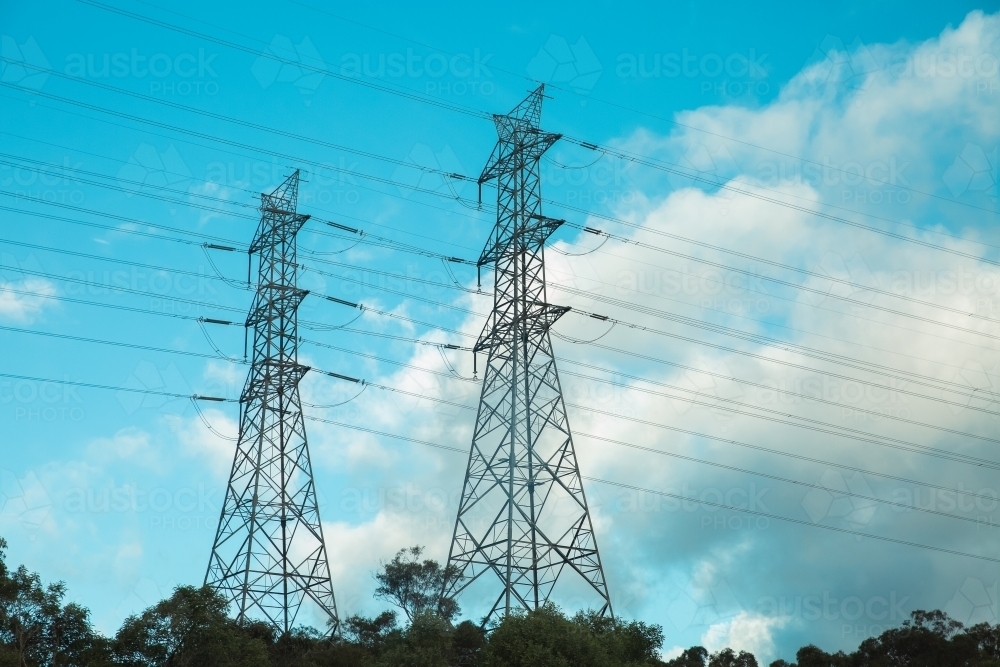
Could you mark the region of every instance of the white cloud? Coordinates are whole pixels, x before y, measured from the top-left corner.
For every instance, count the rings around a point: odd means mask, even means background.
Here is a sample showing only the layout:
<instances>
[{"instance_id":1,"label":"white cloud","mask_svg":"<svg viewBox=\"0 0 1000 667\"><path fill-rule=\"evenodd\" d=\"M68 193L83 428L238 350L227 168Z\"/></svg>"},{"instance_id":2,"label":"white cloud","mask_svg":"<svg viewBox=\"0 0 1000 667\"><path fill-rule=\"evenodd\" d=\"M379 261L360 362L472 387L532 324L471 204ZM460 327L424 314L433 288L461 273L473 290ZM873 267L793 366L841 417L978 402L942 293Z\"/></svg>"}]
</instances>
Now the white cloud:
<instances>
[{"instance_id":1,"label":"white cloud","mask_svg":"<svg viewBox=\"0 0 1000 667\"><path fill-rule=\"evenodd\" d=\"M324 533L331 569L331 576L341 615L346 616L355 613L370 613L371 609L387 605L372 600L372 593L375 587L373 576L381 562L390 560L400 549L416 545L429 547L425 556L444 561L448 555L440 550L443 531L439 528L428 531L426 517L405 512L381 511L370 521L354 525L340 522L324 523Z\"/></svg>"},{"instance_id":2,"label":"white cloud","mask_svg":"<svg viewBox=\"0 0 1000 667\"><path fill-rule=\"evenodd\" d=\"M189 417L170 415L166 417L170 430L178 445L180 452L187 456L201 460L213 477L220 479L227 479L232 466L239 427L235 420L223 411L216 409L201 407L201 416L196 414Z\"/></svg>"},{"instance_id":3,"label":"white cloud","mask_svg":"<svg viewBox=\"0 0 1000 667\"><path fill-rule=\"evenodd\" d=\"M89 462L106 464L119 461L126 461L130 464L153 468L157 468L163 465L159 450L152 442L150 434L140 429L133 427L128 427L118 431L110 438L103 437L97 438L90 443L87 450Z\"/></svg>"},{"instance_id":4,"label":"white cloud","mask_svg":"<svg viewBox=\"0 0 1000 667\"><path fill-rule=\"evenodd\" d=\"M33 324L45 309L54 307L57 303L55 300L47 297L56 295L57 291L55 286L52 282L39 278L29 277L22 280L8 282L0 278L0 321L4 320L20 324ZM33 294L26 294L22 292L29 292Z\"/></svg>"},{"instance_id":5,"label":"white cloud","mask_svg":"<svg viewBox=\"0 0 1000 667\"><path fill-rule=\"evenodd\" d=\"M766 617L747 612L742 612L734 618L711 626L702 637L701 641L705 648L711 652L715 652L727 647L732 648L735 652L747 651L755 655L759 663L765 664L769 662L768 658L774 655L775 647L773 636L773 629L781 627L784 623L781 619Z\"/></svg>"}]
</instances>

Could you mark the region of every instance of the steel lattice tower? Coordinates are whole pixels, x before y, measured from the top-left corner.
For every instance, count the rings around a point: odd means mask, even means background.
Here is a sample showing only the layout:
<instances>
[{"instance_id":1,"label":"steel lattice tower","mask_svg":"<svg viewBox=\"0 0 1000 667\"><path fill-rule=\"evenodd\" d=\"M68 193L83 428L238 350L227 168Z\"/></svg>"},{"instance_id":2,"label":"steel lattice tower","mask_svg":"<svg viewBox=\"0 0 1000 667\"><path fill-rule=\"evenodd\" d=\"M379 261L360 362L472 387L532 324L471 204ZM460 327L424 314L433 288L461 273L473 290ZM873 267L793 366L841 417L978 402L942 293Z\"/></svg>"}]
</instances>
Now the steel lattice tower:
<instances>
[{"instance_id":1,"label":"steel lattice tower","mask_svg":"<svg viewBox=\"0 0 1000 667\"><path fill-rule=\"evenodd\" d=\"M291 631L303 602L312 601L328 616L336 633L338 620L316 495L298 386L309 368L297 362L297 308L308 292L296 286L297 262L296 235L309 216L296 213L299 178L298 170L270 194L261 194L261 222L248 252L259 255L258 287L245 327L252 328L252 364L240 401L240 429L232 470L205 581L229 599L238 611L238 619L263 618L283 633Z\"/></svg>"},{"instance_id":2,"label":"steel lattice tower","mask_svg":"<svg viewBox=\"0 0 1000 667\"><path fill-rule=\"evenodd\" d=\"M487 590L492 605L484 623L517 609L533 610L548 600L558 579L564 574L577 577L576 589L594 601L602 614L613 613L580 474L549 335L550 326L569 309L547 303L543 248L546 240L563 222L541 215L539 159L560 136L539 130L544 86L540 86L508 115L493 115L499 139L478 182L497 180L497 222L477 264L495 269L495 306L473 350L489 353L466 476L448 563L459 568L464 575L448 592L455 595L472 585Z\"/></svg>"}]
</instances>

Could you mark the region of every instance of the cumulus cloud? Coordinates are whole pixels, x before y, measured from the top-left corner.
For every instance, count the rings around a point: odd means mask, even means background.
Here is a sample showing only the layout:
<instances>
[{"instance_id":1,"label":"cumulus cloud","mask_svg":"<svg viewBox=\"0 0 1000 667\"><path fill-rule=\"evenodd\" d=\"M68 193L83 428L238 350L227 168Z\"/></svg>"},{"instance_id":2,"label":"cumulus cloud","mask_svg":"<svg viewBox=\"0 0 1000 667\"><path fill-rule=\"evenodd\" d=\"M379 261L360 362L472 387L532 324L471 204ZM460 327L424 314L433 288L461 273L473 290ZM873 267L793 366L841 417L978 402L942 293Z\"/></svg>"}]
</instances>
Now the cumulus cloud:
<instances>
[{"instance_id":1,"label":"cumulus cloud","mask_svg":"<svg viewBox=\"0 0 1000 667\"><path fill-rule=\"evenodd\" d=\"M878 612L853 623L862 635L899 620L897 609L943 606L968 576L993 581L979 562L821 530L825 525L978 553L997 539L964 523L857 498L861 494L886 500L928 497L973 522L980 508L949 493L842 468L850 466L957 489L992 489L985 470L925 455L926 446L988 458L998 434L995 402L981 390L996 381L993 329L988 315L1000 280L983 247L971 243L991 229L980 191L954 194L942 176L969 141L992 148L1000 137L995 97L980 92L997 72L948 75L941 65L958 56L987 61L1000 44L1000 17L973 13L961 24L922 44L864 45L863 85L841 86L820 63L807 66L767 106L706 106L677 116L685 126L663 136L645 128L617 142L623 148L689 167L741 192L637 168L627 175L638 196L605 211L640 226L634 230L597 217L582 222L677 254L612 241L582 257L548 252L549 300L646 328L612 327L570 312L556 326L556 349L583 473L684 496L685 501L588 482L604 562L619 613L664 623L669 647L703 642L777 657L810 640L832 649L856 645L864 636L844 636L842 611L813 620L802 611L802 599L823 598L898 601L891 620ZM466 410L447 414L425 400L388 397L370 389L353 406L349 421L465 449L474 416ZM378 454L379 478L459 487L465 458L366 435L309 426L348 451L394 451L390 459ZM408 370L377 376L378 383L475 406L477 390ZM433 351L419 348L407 362L448 373ZM422 535L443 554L451 537L447 521ZM687 460L624 449L592 435L680 454ZM352 530L374 531L387 520L379 513L351 521ZM815 523L813 528L717 507L724 505ZM594 247L593 238L585 235L557 246L571 255ZM890 230L920 244L866 231L828 216ZM732 466L800 481L797 485L734 471ZM387 549L405 545L406 531L388 530ZM915 443L908 451L856 439ZM826 434L773 421L775 417L803 426L825 424ZM461 329L476 336L482 320L468 318ZM966 117L958 137L941 131ZM352 467L362 484L382 484ZM775 600L793 611L769 614ZM484 310L470 295L457 301ZM683 316L710 325L692 328ZM782 453L830 462L808 462ZM598 339L596 346L570 342Z\"/></svg>"},{"instance_id":2,"label":"cumulus cloud","mask_svg":"<svg viewBox=\"0 0 1000 667\"><path fill-rule=\"evenodd\" d=\"M781 619L756 615L748 612L742 612L733 619L710 626L701 639L702 643L707 650L714 652L728 647L737 652L747 651L755 655L759 662L767 664L769 657L774 655L775 647L771 629L782 624Z\"/></svg>"},{"instance_id":3,"label":"cumulus cloud","mask_svg":"<svg viewBox=\"0 0 1000 667\"><path fill-rule=\"evenodd\" d=\"M681 496L686 500L585 481L616 612L664 625L671 654L698 643L790 659L796 647L812 641L828 649L849 648L916 608L944 608L970 580L993 587L997 574L978 561L822 530L831 527L979 553L995 553L1000 539L974 525L978 517L994 517L992 470L927 455L926 447L991 459L1000 432L994 388L1000 380L994 313L1000 305L1000 273L981 244L997 228L988 187L959 187L945 174L972 143L989 156L1000 139L996 94L983 93L980 84L997 82L995 69L949 74L945 64L959 56L986 63L1000 51L1000 16L976 12L926 43L864 44L864 54L823 51L836 62L862 62L863 85L841 86L826 62L809 64L766 106L710 106L679 114L670 134L646 128L613 142L621 148L683 166L706 183L635 166L626 177L636 196L602 211L639 227L620 226L597 216L578 222L672 252L610 240L596 250L592 234L563 240L547 256L550 301L634 324L613 326L571 311L556 324L554 343L583 474ZM402 547L423 543L438 560L447 557L467 456L309 419L309 436L334 584L343 614L373 611L371 571ZM479 397L469 354L385 343L389 356L431 373L364 359L364 380L408 393L369 387L353 401L356 385L310 373L301 388L310 415L468 451L475 412L428 398L474 407ZM231 416L209 408L205 423L189 412L167 417L175 450L219 481L228 477L234 444L237 425ZM244 369L212 364L204 377L218 395L238 396ZM143 455L154 441L126 431L100 447L123 460ZM408 336L412 325L367 313L357 326ZM102 558L128 569L143 552L125 548ZM465 293L452 304L484 313L490 300ZM106 470L77 472L82 484L111 485ZM892 231L919 244L866 231L828 216ZM472 315L457 326L471 337L478 336L483 320ZM921 513L901 506L940 508L971 523ZM303 362L321 368L319 352L303 344ZM675 454L681 458L624 448L609 439ZM418 306L405 304L392 312L425 320ZM937 484L949 491L844 467ZM371 352L368 342L356 337L346 346ZM816 525L790 525L764 515L787 517ZM810 600L833 601L815 617ZM955 489L985 490L979 499L954 493ZM858 499L858 494L894 501L896 506Z\"/></svg>"},{"instance_id":4,"label":"cumulus cloud","mask_svg":"<svg viewBox=\"0 0 1000 667\"><path fill-rule=\"evenodd\" d=\"M6 280L0 277L0 319L17 324L30 324L36 321L43 311L54 306L58 302L48 297L55 296L57 292L56 287L52 282L41 278L29 277L18 280Z\"/></svg>"}]
</instances>

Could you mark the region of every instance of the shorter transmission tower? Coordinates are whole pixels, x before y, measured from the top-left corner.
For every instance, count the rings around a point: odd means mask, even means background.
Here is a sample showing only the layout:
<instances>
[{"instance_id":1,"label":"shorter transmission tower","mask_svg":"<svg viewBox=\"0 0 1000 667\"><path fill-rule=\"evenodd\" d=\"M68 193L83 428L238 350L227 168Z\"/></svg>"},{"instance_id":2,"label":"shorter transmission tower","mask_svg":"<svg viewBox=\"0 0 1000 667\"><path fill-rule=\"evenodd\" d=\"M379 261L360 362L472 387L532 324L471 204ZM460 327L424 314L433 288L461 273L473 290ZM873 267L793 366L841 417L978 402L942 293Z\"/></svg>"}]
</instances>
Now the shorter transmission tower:
<instances>
[{"instance_id":1,"label":"shorter transmission tower","mask_svg":"<svg viewBox=\"0 0 1000 667\"><path fill-rule=\"evenodd\" d=\"M292 630L303 602L312 601L327 618L333 633L339 624L320 518L298 386L309 368L298 363L297 308L308 292L296 287L297 253L296 235L309 216L296 213L299 178L297 170L270 194L261 194L261 222L248 252L259 255L257 292L245 325L253 330L252 364L240 401L240 426L236 452L205 581L229 600L238 611L238 619L263 618L283 634Z\"/></svg>"}]
</instances>

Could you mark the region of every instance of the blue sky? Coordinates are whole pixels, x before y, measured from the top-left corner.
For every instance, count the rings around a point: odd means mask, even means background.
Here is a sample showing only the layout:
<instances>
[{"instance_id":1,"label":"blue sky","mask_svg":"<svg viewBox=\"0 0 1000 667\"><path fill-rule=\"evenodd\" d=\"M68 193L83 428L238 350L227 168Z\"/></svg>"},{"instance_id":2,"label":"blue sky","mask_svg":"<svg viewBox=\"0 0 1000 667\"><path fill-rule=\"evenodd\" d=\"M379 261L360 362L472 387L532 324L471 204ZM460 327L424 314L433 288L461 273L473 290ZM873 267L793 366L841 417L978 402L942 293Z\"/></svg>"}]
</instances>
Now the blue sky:
<instances>
[{"instance_id":1,"label":"blue sky","mask_svg":"<svg viewBox=\"0 0 1000 667\"><path fill-rule=\"evenodd\" d=\"M706 394L994 461L994 443L955 435L954 430L998 438L991 391L997 386L996 309L997 144L1000 139L1000 21L997 4L830 3L822 6L629 8L620 4L490 10L463 5L424 11L404 2L375 11L350 7L338 18L290 1L247 6L133 3L112 6L241 45L235 48L80 2L3 6L0 162L2 374L235 398L247 367L215 358L100 345L11 330L22 329L211 355L243 356L239 327L206 327L173 315L238 320L249 303L243 254L205 250L164 227L246 244L254 231L255 193L273 188L295 167L304 171L300 211L441 254L476 259L493 221L453 198L476 198L475 186L417 170L406 163L477 177L496 139L491 122L453 108L504 113L538 82L550 83L542 123L550 131L672 164L673 174L560 141L542 164L547 213L686 255L672 256L612 239L595 251L594 236L566 228L553 238L550 301L800 365L796 368L619 326L599 342L683 365L667 366L599 347L555 341L571 402L831 462L810 463L574 409L570 416L576 430L810 483L821 490L578 439L583 474L713 500L753 499L768 512L801 521L982 554L995 553L990 475L964 464L847 440L636 391L639 376ZM106 633L180 584L201 583L232 454L185 400L0 377L0 533L10 541L10 558L65 582ZM997 619L997 566L992 563L690 504L681 506L594 483L587 487L617 612L664 625L667 647L741 645L763 656L788 658L804 642L846 649L916 608L949 608L960 620ZM341 614L375 612L370 572L399 548L420 542L437 558L446 556L463 457L313 421L308 427ZM356 330L468 345L490 300L457 288L438 259L316 234L329 228L313 220L299 237L313 269L301 281L308 289L465 333L465 337L370 313L350 325ZM304 343L307 364L420 394L474 406L477 385L385 363L359 353L468 377L470 356L362 333L312 328L302 336L349 352ZM472 412L369 387L358 399L314 415L462 448L469 446ZM847 388L843 367L610 304L617 299L928 376L980 392L971 407L913 397L927 387L863 373ZM323 405L348 400L357 389L313 374L302 387L306 400ZM358 312L309 297L301 319L335 326ZM592 321L568 315L555 330L587 341L605 332ZM921 493L972 522L905 510ZM212 429L233 436L235 408L205 408ZM739 189L827 214L822 218L734 192ZM937 492L843 467L937 483ZM672 234L748 253L748 258L663 237ZM952 491L970 488L986 494L969 510ZM574 361L616 371L601 382ZM904 240L846 225L830 216L893 232ZM455 266L455 278L468 288L476 280L468 267ZM816 386L830 404L793 397ZM285 136L236 124L224 117L282 130ZM974 321L915 299L982 316ZM262 52L306 64L282 67ZM858 283L902 295L904 300L856 287ZM422 103L377 88L416 92ZM404 274L389 281L363 269ZM922 418L951 433L904 421ZM811 272L775 268L760 257ZM893 499L895 508L859 498Z\"/></svg>"}]
</instances>

